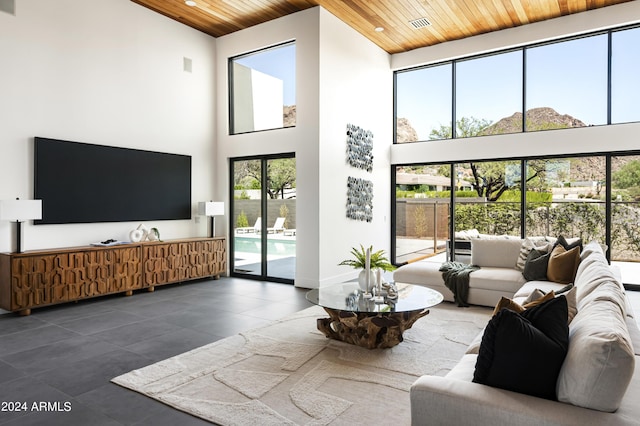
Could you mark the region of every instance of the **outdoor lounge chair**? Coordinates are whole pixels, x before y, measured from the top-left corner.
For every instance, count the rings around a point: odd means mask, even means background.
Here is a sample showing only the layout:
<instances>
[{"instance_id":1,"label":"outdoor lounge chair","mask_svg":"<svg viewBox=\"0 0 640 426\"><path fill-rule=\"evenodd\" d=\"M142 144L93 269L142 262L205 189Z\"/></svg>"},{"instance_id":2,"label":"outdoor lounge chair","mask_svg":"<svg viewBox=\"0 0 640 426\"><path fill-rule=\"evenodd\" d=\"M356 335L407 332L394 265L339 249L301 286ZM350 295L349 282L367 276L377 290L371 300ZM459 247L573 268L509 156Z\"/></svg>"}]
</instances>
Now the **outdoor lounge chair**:
<instances>
[{"instance_id":1,"label":"outdoor lounge chair","mask_svg":"<svg viewBox=\"0 0 640 426\"><path fill-rule=\"evenodd\" d=\"M267 233L274 233L283 232L285 229L284 225L286 218L282 217L278 217L275 222L272 228L267 228Z\"/></svg>"},{"instance_id":2,"label":"outdoor lounge chair","mask_svg":"<svg viewBox=\"0 0 640 426\"><path fill-rule=\"evenodd\" d=\"M236 228L236 233L250 233L255 232L253 233L258 233L260 232L261 224L261 217L258 217L253 227L244 227Z\"/></svg>"}]
</instances>

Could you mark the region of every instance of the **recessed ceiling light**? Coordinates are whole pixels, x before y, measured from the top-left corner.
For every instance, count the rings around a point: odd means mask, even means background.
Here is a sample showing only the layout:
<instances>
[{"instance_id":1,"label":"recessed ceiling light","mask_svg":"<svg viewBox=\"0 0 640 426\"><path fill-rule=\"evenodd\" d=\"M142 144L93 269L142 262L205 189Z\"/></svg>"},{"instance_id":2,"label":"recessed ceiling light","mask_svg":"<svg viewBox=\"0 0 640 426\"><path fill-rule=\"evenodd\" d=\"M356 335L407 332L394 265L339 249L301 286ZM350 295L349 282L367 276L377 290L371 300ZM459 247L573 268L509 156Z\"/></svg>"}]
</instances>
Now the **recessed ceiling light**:
<instances>
[{"instance_id":1,"label":"recessed ceiling light","mask_svg":"<svg viewBox=\"0 0 640 426\"><path fill-rule=\"evenodd\" d=\"M384 28L383 27L377 27L374 29L376 32L380 32L384 31Z\"/></svg>"},{"instance_id":2,"label":"recessed ceiling light","mask_svg":"<svg viewBox=\"0 0 640 426\"><path fill-rule=\"evenodd\" d=\"M190 0L186 0L185 3L186 5L191 6L196 6L196 1Z\"/></svg>"}]
</instances>

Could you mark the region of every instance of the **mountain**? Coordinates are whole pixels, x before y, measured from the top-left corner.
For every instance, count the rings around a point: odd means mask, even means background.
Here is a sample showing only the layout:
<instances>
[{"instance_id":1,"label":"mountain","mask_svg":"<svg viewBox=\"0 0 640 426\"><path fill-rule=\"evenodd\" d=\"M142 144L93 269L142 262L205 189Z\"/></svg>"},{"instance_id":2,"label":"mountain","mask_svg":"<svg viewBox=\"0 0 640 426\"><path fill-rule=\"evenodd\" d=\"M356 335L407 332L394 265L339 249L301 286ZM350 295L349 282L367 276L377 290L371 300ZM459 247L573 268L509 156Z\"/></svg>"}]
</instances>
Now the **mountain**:
<instances>
[{"instance_id":1,"label":"mountain","mask_svg":"<svg viewBox=\"0 0 640 426\"><path fill-rule=\"evenodd\" d=\"M284 106L283 109L283 127L291 127L296 125L296 114L297 110L296 105L291 105L289 106Z\"/></svg>"},{"instance_id":2,"label":"mountain","mask_svg":"<svg viewBox=\"0 0 640 426\"><path fill-rule=\"evenodd\" d=\"M528 131L581 127L587 126L584 122L567 114L561 114L549 107L531 108L526 113ZM490 135L522 132L522 112L517 112L512 115L501 119L488 127L477 135ZM407 118L397 118L397 143L412 142L422 140L428 140L428 135L422 135L421 139Z\"/></svg>"},{"instance_id":3,"label":"mountain","mask_svg":"<svg viewBox=\"0 0 640 426\"><path fill-rule=\"evenodd\" d=\"M411 125L408 119L404 118L398 118L397 121L396 133L397 135L397 143L411 142L418 141L418 135L415 129Z\"/></svg>"},{"instance_id":4,"label":"mountain","mask_svg":"<svg viewBox=\"0 0 640 426\"><path fill-rule=\"evenodd\" d=\"M567 114L560 114L552 108L549 107L531 108L526 112L527 126L528 131L583 127L587 126L584 122ZM487 128L481 135L490 135L522 132L522 113L517 112L509 117L503 118L498 121Z\"/></svg>"}]
</instances>

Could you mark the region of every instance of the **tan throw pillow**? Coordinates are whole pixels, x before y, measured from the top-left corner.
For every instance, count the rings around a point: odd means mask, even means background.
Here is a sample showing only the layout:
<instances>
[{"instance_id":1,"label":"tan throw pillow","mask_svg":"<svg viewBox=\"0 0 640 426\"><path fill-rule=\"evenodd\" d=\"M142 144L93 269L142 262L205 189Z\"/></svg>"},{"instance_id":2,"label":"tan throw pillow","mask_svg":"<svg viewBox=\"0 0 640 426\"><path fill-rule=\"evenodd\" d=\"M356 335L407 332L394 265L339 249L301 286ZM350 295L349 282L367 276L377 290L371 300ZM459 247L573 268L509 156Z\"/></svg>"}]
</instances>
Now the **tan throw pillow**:
<instances>
[{"instance_id":1,"label":"tan throw pillow","mask_svg":"<svg viewBox=\"0 0 640 426\"><path fill-rule=\"evenodd\" d=\"M575 247L567 251L563 246L557 245L551 253L547 269L547 279L550 281L565 284L573 283L580 260L580 247Z\"/></svg>"},{"instance_id":2,"label":"tan throw pillow","mask_svg":"<svg viewBox=\"0 0 640 426\"><path fill-rule=\"evenodd\" d=\"M493 313L494 316L504 308L509 309L517 313L521 313L525 310L538 305L555 297L553 290L546 294L543 294L541 291L537 289L533 291L541 296L531 300L527 299L523 305L521 305L506 297L502 297L495 307Z\"/></svg>"},{"instance_id":3,"label":"tan throw pillow","mask_svg":"<svg viewBox=\"0 0 640 426\"><path fill-rule=\"evenodd\" d=\"M524 307L510 299L505 297L501 297L500 301L496 305L493 312L493 315L496 315L500 310L504 308L509 309L517 313L522 313L525 309Z\"/></svg>"}]
</instances>

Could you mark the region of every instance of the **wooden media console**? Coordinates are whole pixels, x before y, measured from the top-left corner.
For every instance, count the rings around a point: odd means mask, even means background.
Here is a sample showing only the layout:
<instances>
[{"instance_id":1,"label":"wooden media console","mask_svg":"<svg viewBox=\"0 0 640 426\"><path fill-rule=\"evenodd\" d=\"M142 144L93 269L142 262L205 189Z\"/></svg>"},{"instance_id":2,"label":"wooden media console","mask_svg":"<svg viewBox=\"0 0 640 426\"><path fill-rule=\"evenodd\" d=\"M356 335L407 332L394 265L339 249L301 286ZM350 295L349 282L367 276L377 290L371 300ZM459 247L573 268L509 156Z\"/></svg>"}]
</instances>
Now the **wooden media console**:
<instances>
[{"instance_id":1,"label":"wooden media console","mask_svg":"<svg viewBox=\"0 0 640 426\"><path fill-rule=\"evenodd\" d=\"M215 237L134 243L103 247L90 246L14 253L0 253L0 308L29 316L32 308L80 300L103 295L119 293L131 295L133 290L146 289L152 292L156 286L209 277L217 279L226 271L226 242L224 237Z\"/></svg>"}]
</instances>

